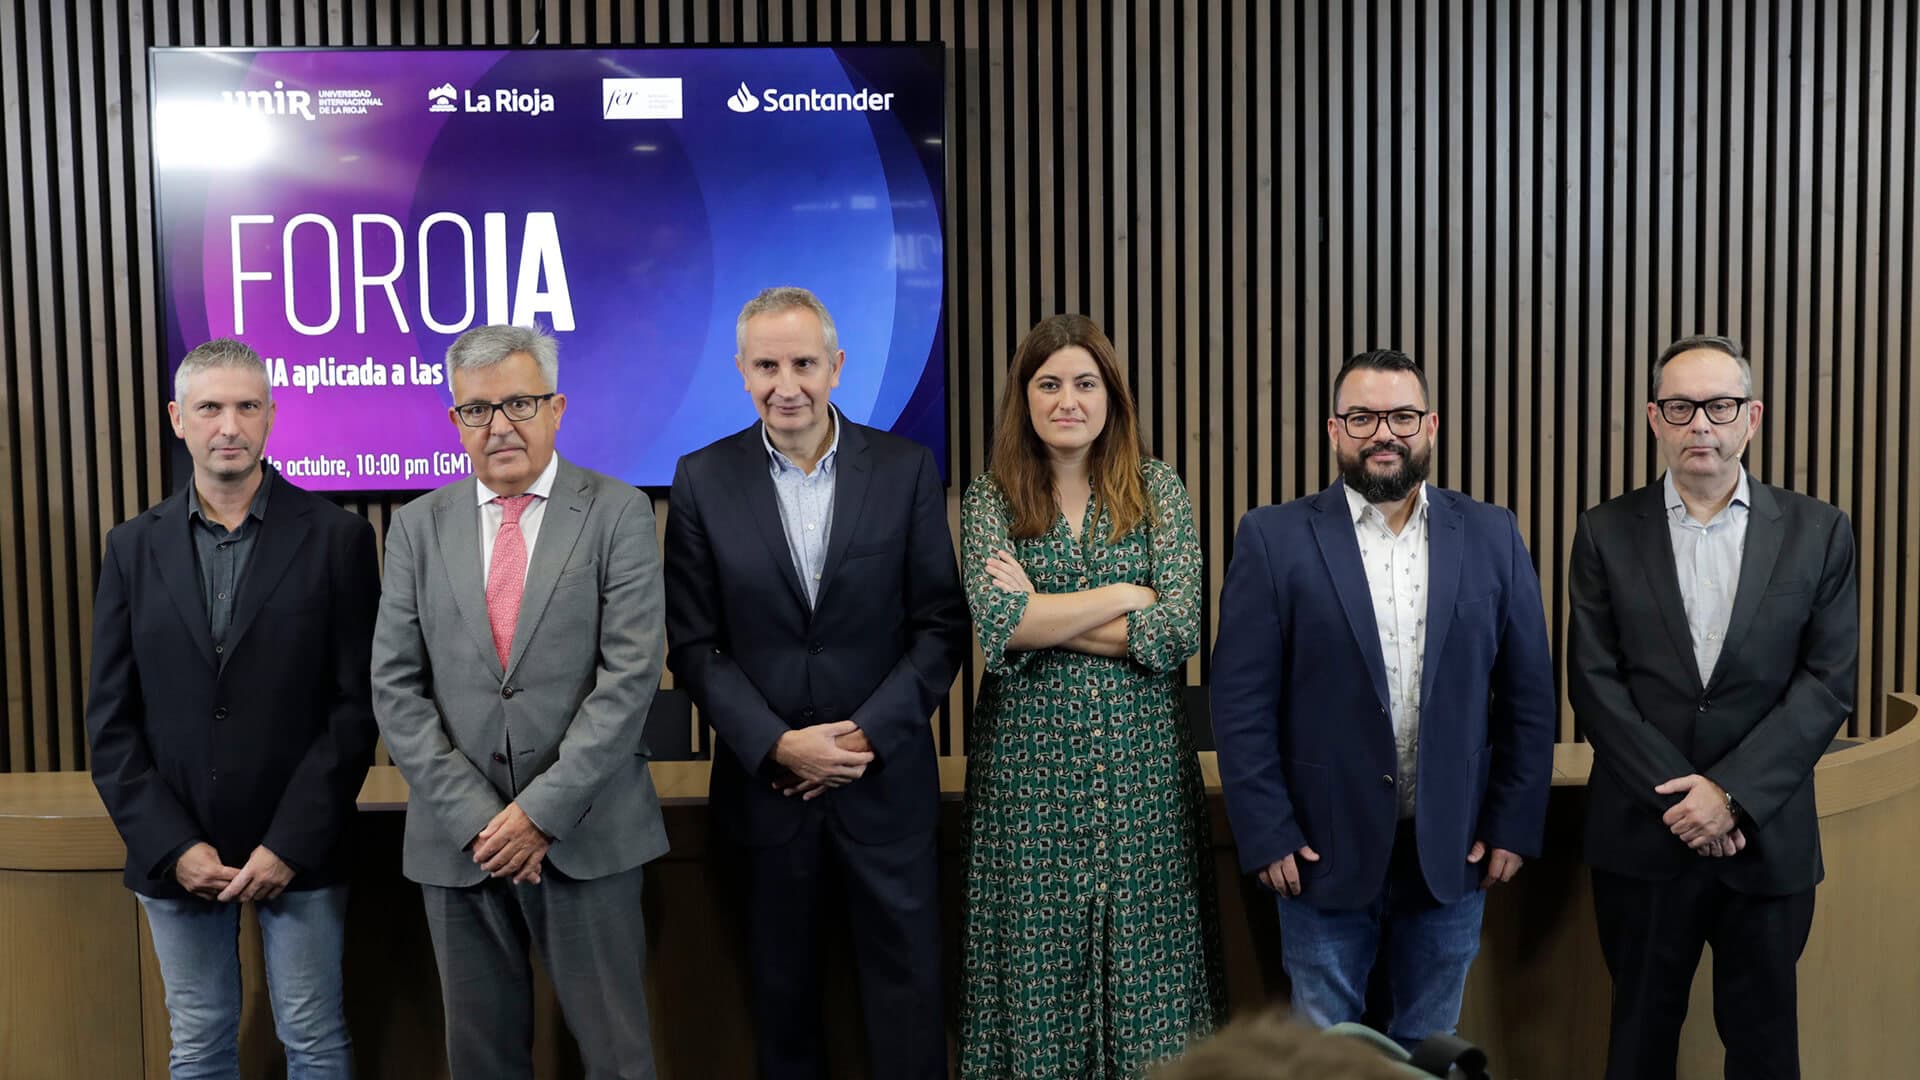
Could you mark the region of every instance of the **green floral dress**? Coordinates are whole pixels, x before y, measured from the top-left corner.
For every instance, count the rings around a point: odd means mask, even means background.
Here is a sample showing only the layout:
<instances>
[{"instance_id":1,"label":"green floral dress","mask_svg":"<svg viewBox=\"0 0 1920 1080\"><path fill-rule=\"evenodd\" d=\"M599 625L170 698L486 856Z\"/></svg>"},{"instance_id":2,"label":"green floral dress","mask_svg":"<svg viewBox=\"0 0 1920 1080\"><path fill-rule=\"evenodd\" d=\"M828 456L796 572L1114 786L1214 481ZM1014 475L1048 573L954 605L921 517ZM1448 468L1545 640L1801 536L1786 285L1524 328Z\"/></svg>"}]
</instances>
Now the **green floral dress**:
<instances>
[{"instance_id":1,"label":"green floral dress","mask_svg":"<svg viewBox=\"0 0 1920 1080\"><path fill-rule=\"evenodd\" d=\"M1184 664L1199 648L1202 567L1189 499L1174 469L1151 459L1144 464L1150 520L1112 544L1108 519L1090 507L1078 541L1060 514L1046 536L1011 541L1005 499L991 474L971 482L962 508L962 560L968 597L987 666L969 734L965 826L967 878L960 1072L967 1079L1132 1078L1214 1028L1224 1009L1204 792L1182 705ZM1005 646L1029 598L994 586L984 567L992 552L1011 550L1039 593L1062 593L1127 582L1154 588L1158 603L1128 616L1128 658L1108 658L1058 648L1008 652Z\"/></svg>"}]
</instances>

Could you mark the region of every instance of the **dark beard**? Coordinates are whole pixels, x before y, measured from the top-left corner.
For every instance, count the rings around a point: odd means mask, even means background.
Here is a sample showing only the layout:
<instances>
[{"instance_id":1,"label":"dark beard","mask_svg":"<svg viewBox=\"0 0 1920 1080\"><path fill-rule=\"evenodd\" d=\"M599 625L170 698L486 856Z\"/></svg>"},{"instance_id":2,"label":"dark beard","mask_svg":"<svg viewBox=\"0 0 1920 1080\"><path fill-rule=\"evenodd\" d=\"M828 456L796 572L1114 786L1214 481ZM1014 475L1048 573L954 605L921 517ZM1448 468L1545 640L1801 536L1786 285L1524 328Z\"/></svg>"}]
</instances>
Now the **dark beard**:
<instances>
[{"instance_id":1,"label":"dark beard","mask_svg":"<svg viewBox=\"0 0 1920 1080\"><path fill-rule=\"evenodd\" d=\"M1371 473L1365 453L1351 458L1340 454L1339 463L1343 483L1371 503L1393 503L1404 499L1426 480L1430 468L1431 446L1403 453L1399 468L1388 474Z\"/></svg>"}]
</instances>

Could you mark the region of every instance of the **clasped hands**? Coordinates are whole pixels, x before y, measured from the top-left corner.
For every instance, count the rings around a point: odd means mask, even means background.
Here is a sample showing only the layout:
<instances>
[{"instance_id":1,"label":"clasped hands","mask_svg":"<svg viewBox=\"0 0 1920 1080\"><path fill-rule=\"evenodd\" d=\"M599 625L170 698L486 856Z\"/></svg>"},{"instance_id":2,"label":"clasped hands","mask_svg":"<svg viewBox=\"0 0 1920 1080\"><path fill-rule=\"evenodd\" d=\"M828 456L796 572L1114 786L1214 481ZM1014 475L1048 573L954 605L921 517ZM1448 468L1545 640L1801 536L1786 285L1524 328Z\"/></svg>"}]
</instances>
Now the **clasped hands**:
<instances>
[{"instance_id":1,"label":"clasped hands","mask_svg":"<svg viewBox=\"0 0 1920 1080\"><path fill-rule=\"evenodd\" d=\"M1673 835L1697 854L1706 857L1728 857L1743 850L1747 842L1733 815L1728 811L1726 791L1711 780L1697 774L1689 774L1666 781L1655 788L1656 793L1664 795L1682 794L1683 798L1664 813L1662 819Z\"/></svg>"},{"instance_id":2,"label":"clasped hands","mask_svg":"<svg viewBox=\"0 0 1920 1080\"><path fill-rule=\"evenodd\" d=\"M844 720L791 730L782 735L772 751L772 757L783 773L770 785L785 796L800 796L803 801L813 800L831 788L843 786L861 777L876 756L864 731L852 720Z\"/></svg>"},{"instance_id":3,"label":"clasped hands","mask_svg":"<svg viewBox=\"0 0 1920 1080\"><path fill-rule=\"evenodd\" d=\"M473 861L494 878L511 878L514 884L540 884L544 857L551 845L551 840L515 802L507 805L476 835L471 845Z\"/></svg>"},{"instance_id":4,"label":"clasped hands","mask_svg":"<svg viewBox=\"0 0 1920 1080\"><path fill-rule=\"evenodd\" d=\"M283 892L295 875L293 868L264 846L256 846L244 866L237 868L224 865L217 851L210 843L202 841L191 845L177 860L174 867L174 877L189 893L202 899L223 902L272 900Z\"/></svg>"}]
</instances>

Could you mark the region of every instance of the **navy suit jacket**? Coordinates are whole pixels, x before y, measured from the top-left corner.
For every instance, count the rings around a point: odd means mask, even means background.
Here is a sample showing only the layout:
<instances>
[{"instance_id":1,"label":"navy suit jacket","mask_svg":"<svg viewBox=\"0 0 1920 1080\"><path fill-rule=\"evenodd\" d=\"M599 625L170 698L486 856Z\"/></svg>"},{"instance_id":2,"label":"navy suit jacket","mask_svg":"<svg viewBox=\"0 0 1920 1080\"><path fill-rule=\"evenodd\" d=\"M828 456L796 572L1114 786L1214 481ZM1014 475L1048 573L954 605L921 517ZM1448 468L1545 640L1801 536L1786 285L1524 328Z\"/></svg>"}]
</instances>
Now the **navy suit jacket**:
<instances>
[{"instance_id":1,"label":"navy suit jacket","mask_svg":"<svg viewBox=\"0 0 1920 1080\"><path fill-rule=\"evenodd\" d=\"M1386 673L1368 584L1343 483L1312 496L1252 511L1242 520L1222 596L1211 683L1212 714L1225 801L1244 871L1254 872L1309 844L1320 856L1318 863L1300 860L1304 901L1322 909L1351 909L1370 903L1385 882L1398 818L1399 782ZM1430 486L1428 610L1420 710L1415 822L1420 868L1435 899L1452 903L1476 890L1485 865L1465 861L1474 840L1530 857L1539 851L1551 774L1557 698L1536 572L1510 511Z\"/></svg>"},{"instance_id":2,"label":"navy suit jacket","mask_svg":"<svg viewBox=\"0 0 1920 1080\"><path fill-rule=\"evenodd\" d=\"M971 636L947 519L945 493L930 453L917 443L841 418L831 530L816 606L810 608L790 554L759 423L680 459L673 483L665 541L668 665L719 736L709 786L714 817L738 839L755 846L783 843L796 832L809 805L771 789L773 746L787 730L850 719L864 730L877 756L861 778L816 799L855 838L872 844L935 828L940 781L929 719L951 686Z\"/></svg>"},{"instance_id":3,"label":"navy suit jacket","mask_svg":"<svg viewBox=\"0 0 1920 1080\"><path fill-rule=\"evenodd\" d=\"M369 678L371 639L380 591L373 530L367 521L276 477L246 568L221 662L214 650L190 529L185 488L108 534L95 603L90 691L86 717L94 783L127 849L125 883L133 891L156 898L187 896L170 872L174 853L195 840L211 843L227 866L241 867L261 844L297 869L290 890L316 888L343 880L347 871L345 845L376 739Z\"/></svg>"}]
</instances>

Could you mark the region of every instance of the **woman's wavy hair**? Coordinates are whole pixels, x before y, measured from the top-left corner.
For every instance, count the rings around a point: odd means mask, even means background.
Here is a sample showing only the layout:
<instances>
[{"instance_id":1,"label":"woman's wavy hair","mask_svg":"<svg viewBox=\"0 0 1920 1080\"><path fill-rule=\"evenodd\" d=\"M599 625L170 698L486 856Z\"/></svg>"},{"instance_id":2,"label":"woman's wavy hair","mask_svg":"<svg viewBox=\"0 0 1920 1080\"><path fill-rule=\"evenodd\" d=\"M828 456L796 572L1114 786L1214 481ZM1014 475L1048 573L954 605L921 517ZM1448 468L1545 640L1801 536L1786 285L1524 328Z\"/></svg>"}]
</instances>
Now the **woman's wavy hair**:
<instances>
[{"instance_id":1,"label":"woman's wavy hair","mask_svg":"<svg viewBox=\"0 0 1920 1080\"><path fill-rule=\"evenodd\" d=\"M1096 519L1104 509L1112 525L1108 543L1117 542L1148 517L1148 501L1141 468L1144 455L1135 405L1120 370L1112 343L1094 321L1077 314L1059 314L1040 321L1022 340L1013 355L991 452L989 470L999 484L1011 512L1010 535L1015 538L1038 538L1050 529L1058 512L1045 445L1034 429L1026 392L1037 370L1058 350L1078 345L1094 358L1107 393L1107 418L1089 450L1088 463Z\"/></svg>"}]
</instances>

